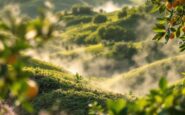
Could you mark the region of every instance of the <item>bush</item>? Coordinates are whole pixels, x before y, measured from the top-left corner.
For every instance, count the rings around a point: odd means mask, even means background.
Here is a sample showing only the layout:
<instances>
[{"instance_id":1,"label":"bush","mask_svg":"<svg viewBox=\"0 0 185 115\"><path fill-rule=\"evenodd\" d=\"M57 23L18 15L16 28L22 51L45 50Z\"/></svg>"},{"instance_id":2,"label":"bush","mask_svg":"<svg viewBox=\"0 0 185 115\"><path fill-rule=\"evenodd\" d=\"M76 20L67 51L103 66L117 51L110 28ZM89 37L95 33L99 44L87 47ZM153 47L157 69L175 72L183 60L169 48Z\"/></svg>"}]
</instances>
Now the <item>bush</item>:
<instances>
[{"instance_id":1,"label":"bush","mask_svg":"<svg viewBox=\"0 0 185 115\"><path fill-rule=\"evenodd\" d=\"M128 14L128 7L124 7L118 14L118 18L123 18L127 16Z\"/></svg>"},{"instance_id":2,"label":"bush","mask_svg":"<svg viewBox=\"0 0 185 115\"><path fill-rule=\"evenodd\" d=\"M149 94L145 97L137 99L133 101L127 101L123 99L115 100L108 100L106 110L101 106L97 104L94 104L91 108L89 112L90 113L95 113L113 115L184 115L185 113L184 109L185 107L185 94L184 81L177 86L175 86L169 87L165 78L162 78L159 83L159 89L155 89L151 90Z\"/></svg>"},{"instance_id":3,"label":"bush","mask_svg":"<svg viewBox=\"0 0 185 115\"><path fill-rule=\"evenodd\" d=\"M93 33L86 38L85 42L88 44L96 44L100 42L102 40L97 36L97 32L95 32Z\"/></svg>"},{"instance_id":4,"label":"bush","mask_svg":"<svg viewBox=\"0 0 185 115\"><path fill-rule=\"evenodd\" d=\"M133 56L137 53L137 49L131 45L126 44L122 42L120 43L115 44L113 48L112 49L111 54L112 52L112 56L115 56L113 57L120 60L123 59L132 59Z\"/></svg>"},{"instance_id":5,"label":"bush","mask_svg":"<svg viewBox=\"0 0 185 115\"><path fill-rule=\"evenodd\" d=\"M112 26L106 27L108 26L101 27L99 28L98 33L99 37L103 40L114 42L115 41L123 41L126 37L125 32L126 34L126 30L119 26L114 26L116 25Z\"/></svg>"},{"instance_id":6,"label":"bush","mask_svg":"<svg viewBox=\"0 0 185 115\"><path fill-rule=\"evenodd\" d=\"M69 21L67 21L66 26L70 26L75 25L82 23L88 23L92 21L92 17L88 16L82 16L78 17Z\"/></svg>"},{"instance_id":7,"label":"bush","mask_svg":"<svg viewBox=\"0 0 185 115\"><path fill-rule=\"evenodd\" d=\"M96 24L100 23L103 23L107 21L107 17L104 15L98 15L94 17L93 22L94 23L98 23Z\"/></svg>"},{"instance_id":8,"label":"bush","mask_svg":"<svg viewBox=\"0 0 185 115\"><path fill-rule=\"evenodd\" d=\"M73 42L80 45L80 44L84 44L85 43L85 39L88 35L85 33L80 33L82 34L77 34L73 40L72 42Z\"/></svg>"},{"instance_id":9,"label":"bush","mask_svg":"<svg viewBox=\"0 0 185 115\"><path fill-rule=\"evenodd\" d=\"M94 13L93 12L91 7L87 6L76 5L72 7L72 14L77 15L90 14Z\"/></svg>"}]
</instances>

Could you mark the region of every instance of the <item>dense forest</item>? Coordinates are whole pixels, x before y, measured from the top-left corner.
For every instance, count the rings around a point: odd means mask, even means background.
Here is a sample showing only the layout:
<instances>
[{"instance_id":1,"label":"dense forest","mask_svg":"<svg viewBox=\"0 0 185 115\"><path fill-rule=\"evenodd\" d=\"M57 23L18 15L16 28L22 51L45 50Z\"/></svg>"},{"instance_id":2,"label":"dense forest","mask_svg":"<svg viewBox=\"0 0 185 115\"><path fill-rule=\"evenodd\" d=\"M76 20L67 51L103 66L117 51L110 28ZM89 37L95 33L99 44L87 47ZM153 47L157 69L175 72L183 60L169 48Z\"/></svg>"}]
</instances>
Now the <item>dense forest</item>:
<instances>
[{"instance_id":1,"label":"dense forest","mask_svg":"<svg viewBox=\"0 0 185 115\"><path fill-rule=\"evenodd\" d=\"M1 11L0 12L0 115L68 115L168 115L185 115L185 83L184 79L185 71L185 56L184 52L185 48L185 0L167 0L163 1L157 0L140 1L128 0L114 0L110 1L104 0L51 0L47 1L37 0L0 0Z\"/></svg>"}]
</instances>

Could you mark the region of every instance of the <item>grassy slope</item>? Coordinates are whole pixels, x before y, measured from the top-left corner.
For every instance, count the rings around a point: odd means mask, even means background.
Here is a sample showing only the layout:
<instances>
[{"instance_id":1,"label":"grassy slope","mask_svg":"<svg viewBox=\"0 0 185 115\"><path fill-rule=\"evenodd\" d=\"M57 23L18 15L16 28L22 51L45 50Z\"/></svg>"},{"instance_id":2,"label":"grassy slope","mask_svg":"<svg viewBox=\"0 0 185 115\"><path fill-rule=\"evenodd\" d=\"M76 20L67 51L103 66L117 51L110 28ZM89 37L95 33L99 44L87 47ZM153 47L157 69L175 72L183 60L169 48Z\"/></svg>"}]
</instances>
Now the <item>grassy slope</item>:
<instances>
[{"instance_id":1,"label":"grassy slope","mask_svg":"<svg viewBox=\"0 0 185 115\"><path fill-rule=\"evenodd\" d=\"M118 11L114 11L116 12L108 13L103 14L106 15L109 21L108 21L105 23L95 24L91 22L87 23L82 23L84 24L79 23L72 25L69 26L65 28L65 30L61 35L64 42L71 43L76 43L76 39L80 38L81 37L84 39L93 38L97 36L98 36L98 30L100 27L112 25L119 25L119 23L123 21L124 22L126 23L126 21L121 20L123 19L118 19L117 15ZM82 53L92 53L90 54L99 53L105 53L107 50L107 48L102 45L101 42L96 44L91 45L87 45L84 47L75 48L71 50L65 51L61 51L57 52L54 54L52 55L58 54L56 55L67 56L71 56L77 54L75 55ZM147 40L142 40L144 41L130 42L123 42L126 44L132 44L135 48L139 49L141 48L141 44ZM73 20L79 17L71 15L73 17L72 20ZM129 29L133 27L132 26L126 26L125 28ZM137 20L134 25L134 27L138 25ZM64 18L68 17L69 16L64 16Z\"/></svg>"},{"instance_id":2,"label":"grassy slope","mask_svg":"<svg viewBox=\"0 0 185 115\"><path fill-rule=\"evenodd\" d=\"M185 63L184 58L185 58L185 54L183 54L181 55L172 57L159 60L149 64L133 69L125 73L121 74L109 79L106 81L104 81L104 84L108 84L110 85L106 85L106 89L110 89L109 88L116 92L124 92L125 89L124 88L125 86L130 87L128 88L134 92L134 89L139 89L137 90L144 88L149 89L155 86L161 77L164 76L168 77L168 80L171 80L171 83L175 83L176 79L178 82L179 80L182 76L181 73L185 71L181 68L184 68L185 67ZM179 79L174 77L178 77L177 76L173 76L173 72L177 72L176 73L175 75L179 74ZM149 82L148 86L146 88L145 84L146 86L145 82ZM168 73L170 69L171 70L172 70L170 74ZM122 87L121 89L119 88ZM174 70L176 71L173 71Z\"/></svg>"},{"instance_id":3,"label":"grassy slope","mask_svg":"<svg viewBox=\"0 0 185 115\"><path fill-rule=\"evenodd\" d=\"M88 110L88 104L93 103L91 102L97 101L103 105L104 105L105 100L110 99L114 99L122 97L126 97L126 96L104 92L94 88L93 87L87 79L83 78L78 78L74 75L71 74L64 71L64 69L58 69L60 68L52 65L49 66L48 63L43 62L36 60L32 60L29 62L29 66L24 68L24 71L26 71L32 74L34 79L38 82L40 90L40 92L36 99L32 102L36 110L35 114L36 113L40 110L46 109L48 111L52 113L50 114L58 114L63 111L64 111L70 114L79 115L83 115L87 114ZM35 66L35 62L36 64L38 66Z\"/></svg>"},{"instance_id":4,"label":"grassy slope","mask_svg":"<svg viewBox=\"0 0 185 115\"><path fill-rule=\"evenodd\" d=\"M120 88L117 88L124 86L125 81L127 82L131 81L130 84L125 84L127 85L134 88L138 85L142 85L142 83L148 78L145 78L146 76L150 78L153 77L154 85L158 79L164 75L168 75L167 74L170 69L167 69L173 66L172 64L174 64L179 67L175 68L179 73L175 74L177 75L181 72L182 72L181 68L184 67L181 62L183 62L184 63L180 55L176 57L173 58L176 59L177 57L177 62L172 61L171 58L163 59L165 60L160 60L150 64L139 67L121 75L117 75L121 77L117 77L109 80L108 79L106 83L103 82L103 84L110 84L105 86L104 88L108 89L119 90ZM112 12L114 13L106 13L107 17L110 20L105 23L97 24L95 24L91 22L90 23L78 24L68 26L62 34L62 38L70 43L73 42L75 43L75 39L82 35L84 40L90 36L98 36L97 31L99 27L111 25L120 25L125 28L129 30L134 30L139 24L139 19L143 20L142 17L144 16L135 17L127 20L123 19L118 19L117 16L117 12ZM60 51L55 54L57 54L64 57L83 54L84 53L88 53L93 54L94 52L97 53L101 53L105 54L106 53L108 49L103 45L100 44L102 43L98 43L94 45L88 45L86 44L82 47L72 49L65 51ZM138 49L138 50L142 48L142 43L146 42L147 44L147 40L143 39L145 40L131 42L132 45ZM132 25L128 25L133 20L134 20L134 24L133 22ZM77 18L74 15L74 19ZM125 42L123 43L127 44L129 43ZM156 70L157 72L152 72ZM121 87L121 90L125 90L123 89ZM121 92L123 91L119 91L117 92ZM160 71L163 70L163 72ZM126 80L129 79L129 81ZM136 19L139 18L138 20ZM122 77L125 76L127 77Z\"/></svg>"},{"instance_id":5,"label":"grassy slope","mask_svg":"<svg viewBox=\"0 0 185 115\"><path fill-rule=\"evenodd\" d=\"M116 87L119 91L120 87L125 85L123 81L123 80L127 82L131 81L131 83L127 86L135 87L145 81L145 77L148 76L150 79L151 75L153 77L154 85L158 79L164 75L167 75L167 72L171 69L167 69L174 65L171 64L175 64L177 66L176 70L178 71L177 75L179 75L181 71L182 73L181 67L184 67L182 63L183 61L184 56L179 56L171 58L167 58L170 56L166 56L166 59L156 61L156 62L145 65L132 70L122 75L117 75L120 76L109 80L104 84L108 84L110 85L105 85L104 89L109 89L113 88L113 90L116 90ZM92 22L83 24L78 24L67 27L63 33L62 32L63 39L70 42L74 42L77 37L80 36L85 36L84 39L85 39L92 35L93 36L97 36L97 29L102 26L115 25L120 25L125 28L129 30L134 30L137 25L138 27L139 23L140 22L136 19L139 17L129 19L129 20L119 19L117 17L117 12L112 12L114 13L106 13L107 16L109 20L105 23L97 24L93 24ZM73 50L63 51L57 52L57 54L65 57L66 56L80 55L82 53L88 53L93 54L93 50L96 53L100 52L101 53L106 53L108 49L103 45L97 44L93 45L87 45L83 47L77 48L71 49ZM141 39L140 41L129 42L123 42L126 44L131 44L138 50L142 49L145 46L142 46L143 43L147 44L150 43L146 40ZM130 20L136 20L135 21L132 25L128 25ZM170 59L176 59L179 61L175 62ZM142 18L142 14L139 19L143 20ZM125 80L125 78L130 79L129 81ZM154 70L159 71L155 73L154 74ZM141 83L137 83L137 79L139 82ZM156 50L156 54L158 53ZM163 72L160 71L163 70ZM124 85L119 85L122 84Z\"/></svg>"},{"instance_id":6,"label":"grassy slope","mask_svg":"<svg viewBox=\"0 0 185 115\"><path fill-rule=\"evenodd\" d=\"M185 56L184 53L183 55L175 56L177 57L172 57L156 61L152 63L148 64L145 65L132 70L128 72L124 73L115 79L114 80L110 79L112 80L109 80L113 82L118 81L123 78L130 79L135 77L139 75L137 74L140 74L147 71L148 70L152 69L150 68L155 68L160 65L172 63L174 62L174 63L178 61L183 61L183 60Z\"/></svg>"}]
</instances>

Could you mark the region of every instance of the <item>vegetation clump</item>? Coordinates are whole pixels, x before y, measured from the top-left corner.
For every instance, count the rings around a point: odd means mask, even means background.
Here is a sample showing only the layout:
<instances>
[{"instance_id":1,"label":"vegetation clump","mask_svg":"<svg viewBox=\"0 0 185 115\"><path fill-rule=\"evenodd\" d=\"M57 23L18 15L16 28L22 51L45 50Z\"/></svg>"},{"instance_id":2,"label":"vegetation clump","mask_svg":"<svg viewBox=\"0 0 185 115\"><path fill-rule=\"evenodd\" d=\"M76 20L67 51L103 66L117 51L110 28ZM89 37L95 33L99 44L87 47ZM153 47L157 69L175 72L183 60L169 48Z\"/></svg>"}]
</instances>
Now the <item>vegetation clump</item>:
<instances>
[{"instance_id":1,"label":"vegetation clump","mask_svg":"<svg viewBox=\"0 0 185 115\"><path fill-rule=\"evenodd\" d=\"M106 22L108 20L106 16L104 15L96 15L93 20L93 23L97 24Z\"/></svg>"},{"instance_id":2,"label":"vegetation clump","mask_svg":"<svg viewBox=\"0 0 185 115\"><path fill-rule=\"evenodd\" d=\"M91 7L83 5L84 6L80 5L76 5L72 7L72 14L77 15L88 15L93 13L93 11Z\"/></svg>"},{"instance_id":3,"label":"vegetation clump","mask_svg":"<svg viewBox=\"0 0 185 115\"><path fill-rule=\"evenodd\" d=\"M125 39L127 38L126 34L126 30L123 28L119 26L104 26L106 27L101 27L98 29L98 33L99 37L103 40L105 40L109 42L114 42L123 41L127 41Z\"/></svg>"}]
</instances>

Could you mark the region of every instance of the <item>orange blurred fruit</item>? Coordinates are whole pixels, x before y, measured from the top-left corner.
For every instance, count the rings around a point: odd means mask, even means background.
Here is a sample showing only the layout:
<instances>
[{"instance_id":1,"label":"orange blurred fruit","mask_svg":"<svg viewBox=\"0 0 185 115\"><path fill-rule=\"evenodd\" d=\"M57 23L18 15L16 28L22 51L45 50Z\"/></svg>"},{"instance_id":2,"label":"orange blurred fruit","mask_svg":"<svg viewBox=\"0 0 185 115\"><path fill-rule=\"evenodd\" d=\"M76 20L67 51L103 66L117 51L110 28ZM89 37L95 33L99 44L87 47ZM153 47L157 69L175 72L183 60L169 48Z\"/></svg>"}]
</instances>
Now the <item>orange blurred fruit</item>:
<instances>
[{"instance_id":1,"label":"orange blurred fruit","mask_svg":"<svg viewBox=\"0 0 185 115\"><path fill-rule=\"evenodd\" d=\"M170 34L170 39L174 39L175 38L175 34L173 33Z\"/></svg>"},{"instance_id":2,"label":"orange blurred fruit","mask_svg":"<svg viewBox=\"0 0 185 115\"><path fill-rule=\"evenodd\" d=\"M173 19L168 23L173 26L174 25L176 21Z\"/></svg>"},{"instance_id":3,"label":"orange blurred fruit","mask_svg":"<svg viewBox=\"0 0 185 115\"><path fill-rule=\"evenodd\" d=\"M181 5L185 4L185 0L175 0L178 1L180 5Z\"/></svg>"},{"instance_id":4,"label":"orange blurred fruit","mask_svg":"<svg viewBox=\"0 0 185 115\"><path fill-rule=\"evenodd\" d=\"M172 10L170 9L177 7L175 6L181 5L185 3L185 0L175 0L171 3L167 1L166 2L166 7L168 10Z\"/></svg>"},{"instance_id":5,"label":"orange blurred fruit","mask_svg":"<svg viewBox=\"0 0 185 115\"><path fill-rule=\"evenodd\" d=\"M10 55L7 59L7 64L12 64L16 63L16 62L18 55L16 54L12 54L14 55Z\"/></svg>"},{"instance_id":6,"label":"orange blurred fruit","mask_svg":"<svg viewBox=\"0 0 185 115\"><path fill-rule=\"evenodd\" d=\"M166 2L166 8L169 10L171 10L173 7L172 3Z\"/></svg>"},{"instance_id":7,"label":"orange blurred fruit","mask_svg":"<svg viewBox=\"0 0 185 115\"><path fill-rule=\"evenodd\" d=\"M182 29L182 30L185 34L185 25Z\"/></svg>"},{"instance_id":8,"label":"orange blurred fruit","mask_svg":"<svg viewBox=\"0 0 185 115\"><path fill-rule=\"evenodd\" d=\"M183 16L182 21L185 22L185 16Z\"/></svg>"},{"instance_id":9,"label":"orange blurred fruit","mask_svg":"<svg viewBox=\"0 0 185 115\"><path fill-rule=\"evenodd\" d=\"M26 95L28 99L32 99L37 96L38 92L39 92L39 90L38 86L36 82L32 80L28 80L27 82L27 86Z\"/></svg>"},{"instance_id":10,"label":"orange blurred fruit","mask_svg":"<svg viewBox=\"0 0 185 115\"><path fill-rule=\"evenodd\" d=\"M179 5L179 1L177 0L175 0L172 4L173 9L174 8Z\"/></svg>"}]
</instances>

